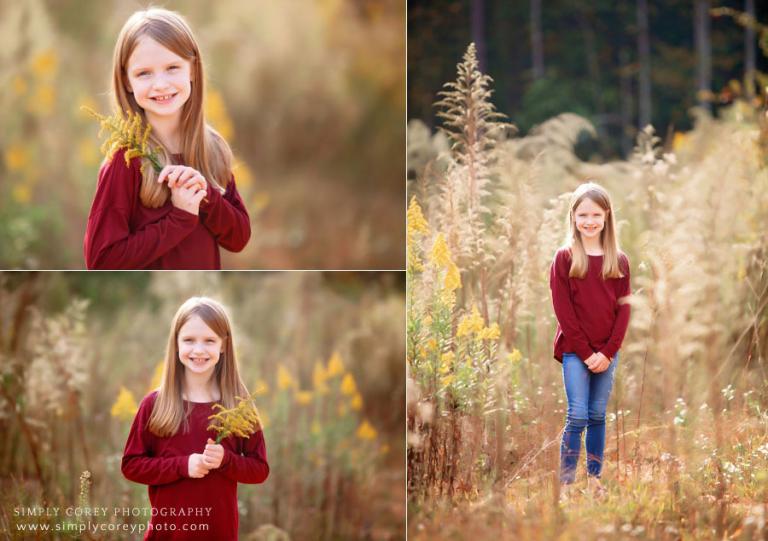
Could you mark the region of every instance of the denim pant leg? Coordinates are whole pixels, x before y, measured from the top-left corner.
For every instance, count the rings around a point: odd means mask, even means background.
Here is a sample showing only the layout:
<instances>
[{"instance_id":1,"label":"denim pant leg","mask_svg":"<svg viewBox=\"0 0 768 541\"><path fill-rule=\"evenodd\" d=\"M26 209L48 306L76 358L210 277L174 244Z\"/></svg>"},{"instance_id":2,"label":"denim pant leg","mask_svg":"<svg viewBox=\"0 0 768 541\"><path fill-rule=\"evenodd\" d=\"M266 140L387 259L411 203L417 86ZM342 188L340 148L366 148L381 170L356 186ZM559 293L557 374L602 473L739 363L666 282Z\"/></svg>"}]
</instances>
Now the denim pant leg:
<instances>
[{"instance_id":1,"label":"denim pant leg","mask_svg":"<svg viewBox=\"0 0 768 541\"><path fill-rule=\"evenodd\" d=\"M588 419L586 435L587 469L588 475L600 477L603 461L605 442L605 418L608 403L613 384L615 371L618 360L618 352L606 371L598 374L590 373L588 409Z\"/></svg>"},{"instance_id":2,"label":"denim pant leg","mask_svg":"<svg viewBox=\"0 0 768 541\"><path fill-rule=\"evenodd\" d=\"M568 404L565 428L561 444L560 459L560 482L566 484L574 483L581 446L582 433L588 422L588 408L590 384L590 371L579 357L572 353L564 353L562 361L563 377Z\"/></svg>"}]
</instances>

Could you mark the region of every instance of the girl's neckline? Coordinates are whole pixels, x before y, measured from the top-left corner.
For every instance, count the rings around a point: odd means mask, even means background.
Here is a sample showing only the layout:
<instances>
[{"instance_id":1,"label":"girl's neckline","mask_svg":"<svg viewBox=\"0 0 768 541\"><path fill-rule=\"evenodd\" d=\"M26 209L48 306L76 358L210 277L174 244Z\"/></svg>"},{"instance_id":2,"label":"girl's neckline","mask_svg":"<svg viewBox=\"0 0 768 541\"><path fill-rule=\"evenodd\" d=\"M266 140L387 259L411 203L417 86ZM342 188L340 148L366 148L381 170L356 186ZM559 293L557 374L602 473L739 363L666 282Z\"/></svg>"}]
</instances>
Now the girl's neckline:
<instances>
[{"instance_id":1,"label":"girl's neckline","mask_svg":"<svg viewBox=\"0 0 768 541\"><path fill-rule=\"evenodd\" d=\"M603 254L586 254L590 257L602 257L605 255Z\"/></svg>"},{"instance_id":2,"label":"girl's neckline","mask_svg":"<svg viewBox=\"0 0 768 541\"><path fill-rule=\"evenodd\" d=\"M181 399L185 402L187 402L194 405L200 404L205 405L217 403L220 401L218 400L209 401L203 402L192 401L185 399Z\"/></svg>"}]
</instances>

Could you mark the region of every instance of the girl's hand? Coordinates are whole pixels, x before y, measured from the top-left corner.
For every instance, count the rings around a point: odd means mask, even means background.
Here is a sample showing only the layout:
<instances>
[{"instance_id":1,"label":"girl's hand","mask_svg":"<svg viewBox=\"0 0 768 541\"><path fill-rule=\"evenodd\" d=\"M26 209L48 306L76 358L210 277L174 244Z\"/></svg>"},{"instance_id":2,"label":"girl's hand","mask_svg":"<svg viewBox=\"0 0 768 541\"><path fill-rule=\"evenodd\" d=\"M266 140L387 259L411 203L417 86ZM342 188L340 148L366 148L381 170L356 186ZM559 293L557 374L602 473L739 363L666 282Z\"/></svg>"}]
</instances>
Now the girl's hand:
<instances>
[{"instance_id":1,"label":"girl's hand","mask_svg":"<svg viewBox=\"0 0 768 541\"><path fill-rule=\"evenodd\" d=\"M174 206L180 209L195 215L199 215L199 207L202 200L206 197L207 193L205 189L199 189L196 182L190 182L182 186L171 189L171 201Z\"/></svg>"},{"instance_id":2,"label":"girl's hand","mask_svg":"<svg viewBox=\"0 0 768 541\"><path fill-rule=\"evenodd\" d=\"M201 478L208 474L210 468L206 466L205 461L204 454L194 453L189 456L188 461L188 474L190 478Z\"/></svg>"},{"instance_id":3,"label":"girl's hand","mask_svg":"<svg viewBox=\"0 0 768 541\"><path fill-rule=\"evenodd\" d=\"M598 352L592 355L595 360L594 365L589 369L594 373L601 373L608 369L610 365L610 361L602 352Z\"/></svg>"},{"instance_id":4,"label":"girl's hand","mask_svg":"<svg viewBox=\"0 0 768 541\"><path fill-rule=\"evenodd\" d=\"M203 454L206 468L213 469L220 467L225 452L223 447L221 444L217 444L210 438L209 438Z\"/></svg>"},{"instance_id":5,"label":"girl's hand","mask_svg":"<svg viewBox=\"0 0 768 541\"><path fill-rule=\"evenodd\" d=\"M207 190L207 181L201 173L193 168L181 165L166 165L158 176L157 181L159 183L166 181L171 189L187 186L190 182L198 186L198 189Z\"/></svg>"}]
</instances>

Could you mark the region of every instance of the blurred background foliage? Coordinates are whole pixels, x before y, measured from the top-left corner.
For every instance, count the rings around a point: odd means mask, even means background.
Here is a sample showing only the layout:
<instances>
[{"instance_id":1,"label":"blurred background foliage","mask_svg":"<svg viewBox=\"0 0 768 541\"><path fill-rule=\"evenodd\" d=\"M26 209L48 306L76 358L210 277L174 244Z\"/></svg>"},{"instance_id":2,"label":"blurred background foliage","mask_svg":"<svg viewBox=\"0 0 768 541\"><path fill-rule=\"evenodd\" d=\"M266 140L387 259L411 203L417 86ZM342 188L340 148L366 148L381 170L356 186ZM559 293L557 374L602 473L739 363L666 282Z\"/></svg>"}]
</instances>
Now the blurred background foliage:
<instances>
[{"instance_id":1,"label":"blurred background foliage","mask_svg":"<svg viewBox=\"0 0 768 541\"><path fill-rule=\"evenodd\" d=\"M252 217L253 238L242 254L223 253L226 268L403 268L404 233L402 174L405 164L403 118L405 113L404 24L405 8L403 0L324 0L299 2L170 0L161 4L186 16L202 49L208 79L207 120L228 139L236 155L235 179ZM105 113L111 109L109 94L112 49L121 26L133 11L145 7L141 2L98 2L94 0L0 0L0 225L0 268L83 268L82 242L100 162L97 124L79 109L83 104Z\"/></svg>"},{"instance_id":2,"label":"blurred background foliage","mask_svg":"<svg viewBox=\"0 0 768 541\"><path fill-rule=\"evenodd\" d=\"M692 106L706 102L713 112L732 103L734 97L746 91L744 75L751 58L762 87L766 85L767 58L754 53L758 40L745 37L745 28L728 15L709 13L708 17L696 18L697 7L704 11L727 7L743 12L749 9L759 22L768 19L767 3L750 0L706 0L661 2L594 0L587 2L529 0L514 2L502 0L408 0L408 119L419 119L432 128L439 125L433 103L444 82L454 79L456 63L470 42L476 42L481 71L494 78L494 102L525 136L538 124L560 113L571 112L589 119L596 129L595 141L578 151L583 159L628 159L639 131L650 123L663 138L675 131L690 131L695 119L687 113ZM647 119L641 111L643 78L649 87ZM695 43L699 30L706 36L702 43L707 61L703 65ZM647 23L647 54L643 55L641 18ZM708 73L705 92L700 92L697 83L700 71ZM754 50L751 57L744 50L748 41ZM642 71L645 60L649 68L647 75Z\"/></svg>"},{"instance_id":3,"label":"blurred background foliage","mask_svg":"<svg viewBox=\"0 0 768 541\"><path fill-rule=\"evenodd\" d=\"M124 480L120 471L121 454L139 400L159 384L170 321L178 306L189 296L203 294L224 302L229 310L241 374L263 417L271 473L264 485L240 485L238 490L241 538L261 539L266 525L285 531L292 539L403 539L405 527L405 479L402 437L405 397L404 277L402 273L178 273L61 273L20 272L0 274L0 482L1 486L0 525L14 532L14 506L77 506L81 472L89 470L93 484L88 495L89 506L148 507L146 486ZM143 522L142 517L104 520Z\"/></svg>"}]
</instances>

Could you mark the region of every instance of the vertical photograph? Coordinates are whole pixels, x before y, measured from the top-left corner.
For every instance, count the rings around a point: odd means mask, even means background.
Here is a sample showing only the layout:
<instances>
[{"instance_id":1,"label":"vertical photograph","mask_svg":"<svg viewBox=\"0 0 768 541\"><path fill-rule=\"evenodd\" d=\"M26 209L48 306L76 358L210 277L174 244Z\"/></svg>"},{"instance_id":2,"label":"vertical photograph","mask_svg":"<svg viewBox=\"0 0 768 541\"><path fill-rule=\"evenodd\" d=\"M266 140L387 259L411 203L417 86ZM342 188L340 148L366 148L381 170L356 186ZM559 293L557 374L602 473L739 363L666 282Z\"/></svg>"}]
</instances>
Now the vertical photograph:
<instances>
[{"instance_id":1,"label":"vertical photograph","mask_svg":"<svg viewBox=\"0 0 768 541\"><path fill-rule=\"evenodd\" d=\"M316 540L399 540L405 537L405 453L402 425L405 414L405 281L403 272L200 272L70 273L64 272L0 272L0 535L4 539L267 541Z\"/></svg>"},{"instance_id":2,"label":"vertical photograph","mask_svg":"<svg viewBox=\"0 0 768 541\"><path fill-rule=\"evenodd\" d=\"M768 9L754 0L677 2L448 1L408 0L408 63L406 317L407 510L409 539L758 540L768 537L768 236Z\"/></svg>"},{"instance_id":3,"label":"vertical photograph","mask_svg":"<svg viewBox=\"0 0 768 541\"><path fill-rule=\"evenodd\" d=\"M0 0L0 202L0 269L186 270L250 269L404 269L405 211L402 173L405 168L405 1L302 0L298 2L169 0L155 7L143 2Z\"/></svg>"}]
</instances>

